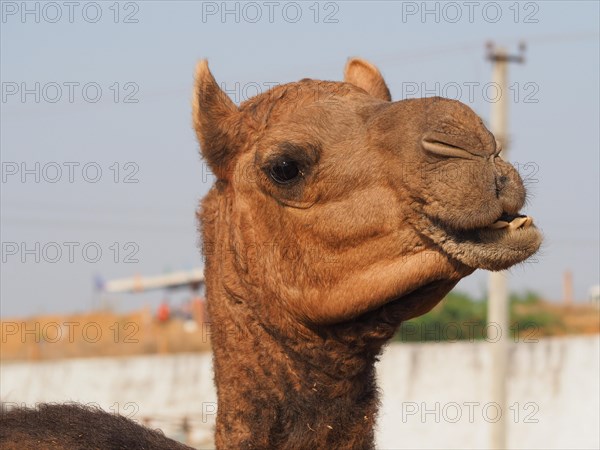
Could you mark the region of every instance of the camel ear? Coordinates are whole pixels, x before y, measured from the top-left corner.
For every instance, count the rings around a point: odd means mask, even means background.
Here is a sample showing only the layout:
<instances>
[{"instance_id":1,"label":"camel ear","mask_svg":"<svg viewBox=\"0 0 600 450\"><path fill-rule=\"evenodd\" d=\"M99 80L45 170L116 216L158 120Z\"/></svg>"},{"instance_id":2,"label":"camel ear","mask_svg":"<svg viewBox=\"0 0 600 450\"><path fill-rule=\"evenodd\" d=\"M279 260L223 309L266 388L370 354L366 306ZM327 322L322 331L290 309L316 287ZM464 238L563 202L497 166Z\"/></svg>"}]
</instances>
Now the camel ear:
<instances>
[{"instance_id":1,"label":"camel ear","mask_svg":"<svg viewBox=\"0 0 600 450\"><path fill-rule=\"evenodd\" d=\"M391 101L391 97L390 92L379 70L372 64L360 58L350 58L346 65L344 73L344 81L350 83L363 89L368 93L373 96L386 101Z\"/></svg>"},{"instance_id":2,"label":"camel ear","mask_svg":"<svg viewBox=\"0 0 600 450\"><path fill-rule=\"evenodd\" d=\"M201 60L197 65L196 70L193 103L193 123L201 148L201 152L214 174L220 179L227 178L227 174L231 169L231 164L235 155L235 137L239 132L238 108L225 93L221 90L209 69L207 60Z\"/></svg>"}]
</instances>

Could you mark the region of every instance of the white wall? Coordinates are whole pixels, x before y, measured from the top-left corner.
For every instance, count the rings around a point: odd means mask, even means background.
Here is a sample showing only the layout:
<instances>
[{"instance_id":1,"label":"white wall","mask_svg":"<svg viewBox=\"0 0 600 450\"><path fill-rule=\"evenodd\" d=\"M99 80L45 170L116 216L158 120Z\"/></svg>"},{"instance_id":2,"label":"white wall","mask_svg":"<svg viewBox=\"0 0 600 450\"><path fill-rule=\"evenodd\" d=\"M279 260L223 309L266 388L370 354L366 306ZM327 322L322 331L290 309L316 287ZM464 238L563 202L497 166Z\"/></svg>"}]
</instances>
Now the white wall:
<instances>
[{"instance_id":1,"label":"white wall","mask_svg":"<svg viewBox=\"0 0 600 450\"><path fill-rule=\"evenodd\" d=\"M378 445L383 448L433 448L456 449L489 447L489 427L498 410L488 397L489 387L486 374L490 363L488 348L494 343L471 343L395 345L388 348L379 366L379 376L384 395L379 421ZM513 344L510 352L508 386L508 416L508 447L518 449L579 449L600 447L600 349L598 336L544 339L534 343Z\"/></svg>"},{"instance_id":2,"label":"white wall","mask_svg":"<svg viewBox=\"0 0 600 450\"><path fill-rule=\"evenodd\" d=\"M182 416L191 417L195 442L202 447L210 447L216 401L211 372L211 356L207 354L183 354L168 356L83 359L33 363L4 363L0 369L0 393L2 401L22 403L78 401L96 403L108 410L118 408L122 414L132 414L134 419L153 418L152 425L161 428L169 435L182 439L178 424ZM498 409L489 402L486 372L490 361L487 347L494 344L483 342L465 343L391 344L378 365L382 399L377 438L378 448L484 448L488 446L489 426ZM600 448L600 339L594 336L545 339L535 343L516 343L511 348L508 384L510 410L502 412L508 415L508 442L510 448L534 449Z\"/></svg>"}]
</instances>

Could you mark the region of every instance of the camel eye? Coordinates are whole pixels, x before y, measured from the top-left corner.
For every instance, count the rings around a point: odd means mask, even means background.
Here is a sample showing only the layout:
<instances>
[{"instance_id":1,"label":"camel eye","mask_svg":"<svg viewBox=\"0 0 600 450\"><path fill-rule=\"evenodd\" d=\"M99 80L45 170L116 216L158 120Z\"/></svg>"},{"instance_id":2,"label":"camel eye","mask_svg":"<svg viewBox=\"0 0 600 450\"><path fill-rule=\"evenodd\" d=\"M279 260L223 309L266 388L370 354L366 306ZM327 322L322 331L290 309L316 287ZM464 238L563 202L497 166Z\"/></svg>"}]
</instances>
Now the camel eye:
<instances>
[{"instance_id":1,"label":"camel eye","mask_svg":"<svg viewBox=\"0 0 600 450\"><path fill-rule=\"evenodd\" d=\"M290 183L300 176L301 172L296 161L289 159L284 159L277 162L271 167L269 172L270 176L276 183L281 184L286 184Z\"/></svg>"}]
</instances>

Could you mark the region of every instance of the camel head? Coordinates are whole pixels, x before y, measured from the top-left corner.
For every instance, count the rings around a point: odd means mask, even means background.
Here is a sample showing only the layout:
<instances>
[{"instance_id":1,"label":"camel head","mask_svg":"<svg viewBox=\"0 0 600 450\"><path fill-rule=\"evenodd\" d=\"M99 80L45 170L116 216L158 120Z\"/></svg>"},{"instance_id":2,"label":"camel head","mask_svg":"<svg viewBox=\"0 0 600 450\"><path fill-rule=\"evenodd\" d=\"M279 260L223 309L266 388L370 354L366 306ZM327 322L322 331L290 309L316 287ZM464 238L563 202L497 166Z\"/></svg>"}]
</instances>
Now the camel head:
<instances>
[{"instance_id":1,"label":"camel head","mask_svg":"<svg viewBox=\"0 0 600 450\"><path fill-rule=\"evenodd\" d=\"M541 236L530 217L519 214L527 196L518 172L499 156L501 147L472 109L459 102L441 98L414 99L392 102L386 84L377 68L362 59L351 59L346 66L344 82L327 82L307 79L276 87L236 106L219 87L204 60L198 64L193 105L195 126L203 156L218 180L204 201L201 213L209 290L225 292L232 304L268 323L336 324L355 320L379 310L397 308L401 321L431 310L461 278L478 269L503 270L532 256L541 244Z\"/></svg>"}]
</instances>

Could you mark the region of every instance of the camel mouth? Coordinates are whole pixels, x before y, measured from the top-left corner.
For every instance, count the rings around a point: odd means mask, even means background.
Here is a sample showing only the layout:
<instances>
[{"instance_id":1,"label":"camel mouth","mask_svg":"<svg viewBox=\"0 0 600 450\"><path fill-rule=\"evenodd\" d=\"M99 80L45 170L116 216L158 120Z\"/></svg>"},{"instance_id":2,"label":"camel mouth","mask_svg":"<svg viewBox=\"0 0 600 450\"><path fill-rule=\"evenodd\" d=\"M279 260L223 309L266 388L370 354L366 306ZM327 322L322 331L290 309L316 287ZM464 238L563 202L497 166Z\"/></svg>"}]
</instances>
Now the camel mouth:
<instances>
[{"instance_id":1,"label":"camel mouth","mask_svg":"<svg viewBox=\"0 0 600 450\"><path fill-rule=\"evenodd\" d=\"M437 219L430 219L434 227L442 232L447 236L455 238L460 241L470 240L476 243L481 236L481 233L492 231L503 232L509 232L518 230L523 231L530 228L537 229L534 224L534 219L530 216L522 214L511 214L504 211L497 219L487 225L475 228L463 229L453 227Z\"/></svg>"},{"instance_id":2,"label":"camel mouth","mask_svg":"<svg viewBox=\"0 0 600 450\"><path fill-rule=\"evenodd\" d=\"M516 264L523 262L535 254L541 245L542 235L535 225L532 217L521 214L510 214L505 212L493 222L483 227L465 230L457 230L437 221L433 221L432 226L424 234L446 253L466 265L475 269L483 269L495 271L504 270Z\"/></svg>"},{"instance_id":3,"label":"camel mouth","mask_svg":"<svg viewBox=\"0 0 600 450\"><path fill-rule=\"evenodd\" d=\"M533 218L529 216L520 214L513 215L503 212L501 216L494 222L486 227L485 228L489 229L498 230L507 228L510 230L516 230L521 228L526 229L533 225Z\"/></svg>"}]
</instances>

